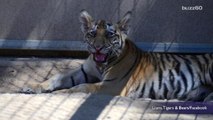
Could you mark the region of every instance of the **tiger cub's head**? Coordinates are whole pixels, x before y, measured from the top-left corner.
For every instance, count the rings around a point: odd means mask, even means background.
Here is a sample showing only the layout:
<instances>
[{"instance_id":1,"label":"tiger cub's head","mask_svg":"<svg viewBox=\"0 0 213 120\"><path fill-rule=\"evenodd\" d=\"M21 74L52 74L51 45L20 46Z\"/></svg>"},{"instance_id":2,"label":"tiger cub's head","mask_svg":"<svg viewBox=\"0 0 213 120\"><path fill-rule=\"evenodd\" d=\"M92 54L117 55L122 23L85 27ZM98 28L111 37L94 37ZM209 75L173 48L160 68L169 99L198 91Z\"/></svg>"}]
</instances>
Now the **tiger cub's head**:
<instances>
[{"instance_id":1,"label":"tiger cub's head","mask_svg":"<svg viewBox=\"0 0 213 120\"><path fill-rule=\"evenodd\" d=\"M84 34L87 45L88 50L93 56L94 61L98 63L108 63L111 58L115 58L119 56L121 53L125 45L125 40L127 37L127 33L128 31L131 14L131 12L127 12L121 20L115 24L113 24L103 20L99 20L95 21L93 19L88 13L87 11L83 10L82 10L80 14L81 29Z\"/></svg>"}]
</instances>

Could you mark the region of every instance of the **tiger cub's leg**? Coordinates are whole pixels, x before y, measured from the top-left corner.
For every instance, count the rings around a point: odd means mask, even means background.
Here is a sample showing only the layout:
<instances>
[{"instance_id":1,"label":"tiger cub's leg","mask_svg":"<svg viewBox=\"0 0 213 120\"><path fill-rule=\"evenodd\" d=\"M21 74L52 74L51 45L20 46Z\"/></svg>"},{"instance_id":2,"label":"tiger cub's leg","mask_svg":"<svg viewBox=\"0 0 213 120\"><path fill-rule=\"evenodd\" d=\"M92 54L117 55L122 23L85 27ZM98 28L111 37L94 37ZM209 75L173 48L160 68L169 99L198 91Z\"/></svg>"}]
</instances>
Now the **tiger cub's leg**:
<instances>
[{"instance_id":1,"label":"tiger cub's leg","mask_svg":"<svg viewBox=\"0 0 213 120\"><path fill-rule=\"evenodd\" d=\"M88 83L80 84L71 88L67 89L59 90L52 92L55 93L73 93L77 92L90 93L96 93L100 90L101 84L103 82L98 82L100 83Z\"/></svg>"},{"instance_id":2,"label":"tiger cub's leg","mask_svg":"<svg viewBox=\"0 0 213 120\"><path fill-rule=\"evenodd\" d=\"M191 101L209 101L210 99L213 100L213 99L210 98L213 98L213 88L209 86L205 86L203 85L191 91L187 94L186 98L184 98L184 100Z\"/></svg>"},{"instance_id":3,"label":"tiger cub's leg","mask_svg":"<svg viewBox=\"0 0 213 120\"><path fill-rule=\"evenodd\" d=\"M56 75L52 77L48 80L40 84L30 84L23 88L20 92L23 93L29 93L27 94L34 93L44 93L56 91L56 90L67 89L80 84L87 83L94 83L100 81L97 78L86 73L88 72L83 68L83 64L82 66L75 70L73 70L67 73L63 74L56 74Z\"/></svg>"}]
</instances>

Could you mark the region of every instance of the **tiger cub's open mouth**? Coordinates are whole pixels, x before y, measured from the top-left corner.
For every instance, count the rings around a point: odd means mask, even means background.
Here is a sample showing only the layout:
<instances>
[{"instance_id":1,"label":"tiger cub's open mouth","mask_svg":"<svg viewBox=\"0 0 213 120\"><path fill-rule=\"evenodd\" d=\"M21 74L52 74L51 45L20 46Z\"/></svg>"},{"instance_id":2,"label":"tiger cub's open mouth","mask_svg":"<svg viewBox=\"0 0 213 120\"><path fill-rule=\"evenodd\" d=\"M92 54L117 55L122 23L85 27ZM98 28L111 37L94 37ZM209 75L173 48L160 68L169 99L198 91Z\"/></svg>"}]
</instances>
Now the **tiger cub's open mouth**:
<instances>
[{"instance_id":1,"label":"tiger cub's open mouth","mask_svg":"<svg viewBox=\"0 0 213 120\"><path fill-rule=\"evenodd\" d=\"M101 63L106 62L107 57L108 55L103 53L97 52L95 53L93 53L93 57L95 61Z\"/></svg>"}]
</instances>

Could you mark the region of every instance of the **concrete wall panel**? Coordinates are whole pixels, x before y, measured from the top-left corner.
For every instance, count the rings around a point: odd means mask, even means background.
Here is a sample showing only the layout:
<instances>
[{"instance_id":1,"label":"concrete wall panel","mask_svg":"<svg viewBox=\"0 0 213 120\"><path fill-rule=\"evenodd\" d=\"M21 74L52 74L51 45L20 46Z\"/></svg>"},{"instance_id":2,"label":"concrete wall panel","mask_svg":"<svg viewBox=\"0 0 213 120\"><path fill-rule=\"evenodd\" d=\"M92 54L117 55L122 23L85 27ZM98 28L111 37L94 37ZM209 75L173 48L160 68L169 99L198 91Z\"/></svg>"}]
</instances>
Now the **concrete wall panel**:
<instances>
[{"instance_id":1,"label":"concrete wall panel","mask_svg":"<svg viewBox=\"0 0 213 120\"><path fill-rule=\"evenodd\" d=\"M134 41L141 42L164 42L187 43L213 43L213 0L178 0L174 1L170 0L15 0L0 0L0 39L13 40L65 40L78 41L82 40L82 35L80 29L80 25L78 18L79 13L82 9L86 9L94 18L101 19L105 19L110 21L117 22L120 17L129 10L133 10L132 27L129 35ZM192 11L190 10L182 10L182 6L202 6L203 10Z\"/></svg>"}]
</instances>

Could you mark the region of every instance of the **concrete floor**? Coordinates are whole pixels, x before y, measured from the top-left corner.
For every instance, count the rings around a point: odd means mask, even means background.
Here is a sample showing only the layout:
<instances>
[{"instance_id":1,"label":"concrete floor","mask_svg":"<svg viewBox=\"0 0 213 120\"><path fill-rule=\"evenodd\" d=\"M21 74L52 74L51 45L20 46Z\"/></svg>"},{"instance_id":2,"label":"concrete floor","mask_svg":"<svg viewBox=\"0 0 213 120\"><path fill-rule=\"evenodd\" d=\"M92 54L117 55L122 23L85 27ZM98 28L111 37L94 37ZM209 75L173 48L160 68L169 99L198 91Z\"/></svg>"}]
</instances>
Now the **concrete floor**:
<instances>
[{"instance_id":1,"label":"concrete floor","mask_svg":"<svg viewBox=\"0 0 213 120\"><path fill-rule=\"evenodd\" d=\"M50 59L42 58L44 59L32 58L0 58L0 73L1 71L0 80L0 120L11 120L9 119L17 120L70 120L68 119L77 120L86 120L103 119L118 120L122 119L127 120L171 120L179 120L177 119L186 120L212 120L213 118L212 111L208 112L208 114L185 114L184 112L178 111L169 112L165 109L161 109L155 110L156 106L160 107L168 105L169 103L178 102L180 101L172 100L169 101L165 100L157 100L143 99L133 100L129 98L116 96L99 95L79 93L70 94L33 94L29 95L23 94L17 94L16 92L26 85L31 82L41 82L49 78L54 74L72 69L73 69L79 65L83 62L83 60L63 59L56 59L52 58ZM210 106L207 106L207 109L213 108L213 104L211 102ZM180 105L185 104L183 101Z\"/></svg>"}]
</instances>

